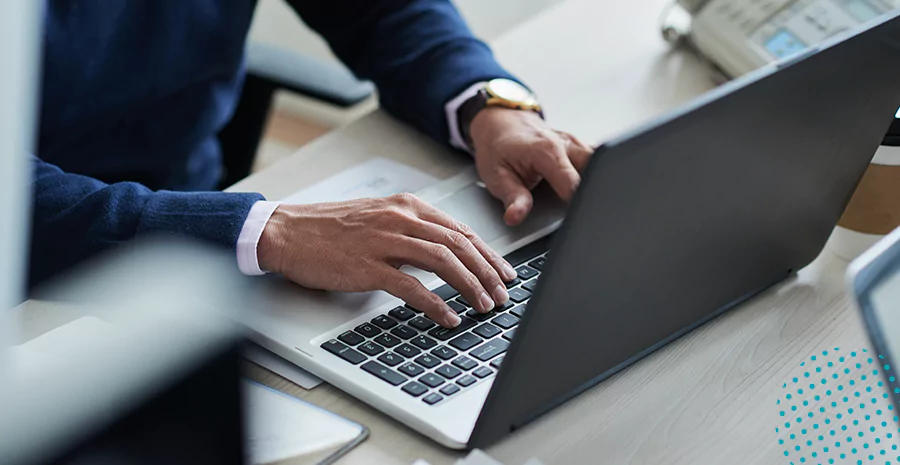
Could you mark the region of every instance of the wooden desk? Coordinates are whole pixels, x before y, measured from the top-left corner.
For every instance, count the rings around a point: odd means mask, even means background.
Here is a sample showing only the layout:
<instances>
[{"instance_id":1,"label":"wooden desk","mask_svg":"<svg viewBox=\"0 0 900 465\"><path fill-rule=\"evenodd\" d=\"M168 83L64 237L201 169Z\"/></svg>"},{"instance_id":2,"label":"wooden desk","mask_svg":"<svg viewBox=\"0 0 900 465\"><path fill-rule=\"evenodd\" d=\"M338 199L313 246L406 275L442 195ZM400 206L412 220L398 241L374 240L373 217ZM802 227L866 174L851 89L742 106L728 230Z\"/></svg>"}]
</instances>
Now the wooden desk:
<instances>
[{"instance_id":1,"label":"wooden desk","mask_svg":"<svg viewBox=\"0 0 900 465\"><path fill-rule=\"evenodd\" d=\"M773 430L777 419L775 404L782 383L802 359L815 351L833 347L861 348L867 345L862 328L843 291L842 278L846 264L827 252L796 277L695 331L543 417L487 451L507 464L518 465L534 455L546 464L629 463L719 464L724 463L782 463ZM699 61L687 54L671 50L660 40L656 20L667 0L616 1L610 0L570 0L526 23L493 44L499 59L541 94L551 123L592 142L600 141L674 107L712 87L712 83ZM377 112L304 148L299 153L238 184L233 190L258 191L275 200L375 155L395 159L444 178L470 163L466 157L454 154ZM254 378L367 425L372 437L345 458L339 464L409 464L421 457L436 465L452 463L460 454L442 448L328 385L307 392L264 370L255 367Z\"/></svg>"},{"instance_id":2,"label":"wooden desk","mask_svg":"<svg viewBox=\"0 0 900 465\"><path fill-rule=\"evenodd\" d=\"M618 463L781 463L774 431L777 413L775 405L781 385L805 355L830 347L862 348L868 343L843 290L844 262L827 252L795 278L695 331L547 415L488 451L500 460L517 465L534 456L549 464ZM550 122L590 142L599 142L670 109L711 88L713 84L703 65L691 55L671 50L659 37L656 20L667 0L631 2L571 0L526 23L493 44L499 59L537 91L545 104ZM415 166L439 177L447 177L470 161L441 148L378 112L306 147L296 155L240 183L235 189L256 190L276 199L372 156L385 156ZM450 463L460 455L442 448L328 385L307 392L261 369L255 369L256 378L369 426L373 436L340 463L345 464L408 464L420 457L436 465Z\"/></svg>"}]
</instances>

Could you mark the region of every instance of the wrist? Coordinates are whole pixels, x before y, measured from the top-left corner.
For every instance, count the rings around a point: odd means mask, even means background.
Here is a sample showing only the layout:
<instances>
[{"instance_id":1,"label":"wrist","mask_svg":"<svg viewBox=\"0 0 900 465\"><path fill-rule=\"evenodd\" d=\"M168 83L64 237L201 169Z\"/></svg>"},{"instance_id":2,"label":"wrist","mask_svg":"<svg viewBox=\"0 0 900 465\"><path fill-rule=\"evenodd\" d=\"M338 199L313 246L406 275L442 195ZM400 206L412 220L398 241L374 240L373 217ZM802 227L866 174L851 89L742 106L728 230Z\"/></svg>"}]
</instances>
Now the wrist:
<instances>
[{"instance_id":1,"label":"wrist","mask_svg":"<svg viewBox=\"0 0 900 465\"><path fill-rule=\"evenodd\" d=\"M283 269L282 264L283 258L282 251L284 250L286 225L286 211L283 205L279 205L272 214L261 234L257 247L257 257L260 269L274 273L281 273Z\"/></svg>"},{"instance_id":2,"label":"wrist","mask_svg":"<svg viewBox=\"0 0 900 465\"><path fill-rule=\"evenodd\" d=\"M467 142L476 154L479 147L483 147L487 143L496 139L504 134L520 132L543 123L541 116L535 112L501 107L486 107L477 113L469 124L469 132L470 138Z\"/></svg>"},{"instance_id":3,"label":"wrist","mask_svg":"<svg viewBox=\"0 0 900 465\"><path fill-rule=\"evenodd\" d=\"M508 79L498 78L482 84L477 84L481 87L468 90L464 94L473 91L477 92L459 105L457 110L456 123L461 140L471 152L474 148L473 125L476 119L488 109L501 109L512 110L524 113L532 113L543 119L542 108L534 93L520 83Z\"/></svg>"}]
</instances>

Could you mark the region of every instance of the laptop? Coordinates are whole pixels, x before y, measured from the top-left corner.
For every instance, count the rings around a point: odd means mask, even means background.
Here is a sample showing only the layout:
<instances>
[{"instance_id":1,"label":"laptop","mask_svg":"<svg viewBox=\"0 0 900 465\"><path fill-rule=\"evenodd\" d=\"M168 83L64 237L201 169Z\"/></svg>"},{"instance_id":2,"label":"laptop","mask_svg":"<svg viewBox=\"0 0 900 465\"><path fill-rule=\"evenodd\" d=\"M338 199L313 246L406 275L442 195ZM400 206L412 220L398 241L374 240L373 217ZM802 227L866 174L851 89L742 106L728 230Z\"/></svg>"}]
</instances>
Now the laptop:
<instances>
[{"instance_id":1,"label":"laptop","mask_svg":"<svg viewBox=\"0 0 900 465\"><path fill-rule=\"evenodd\" d=\"M884 357L883 364L894 366L896 360L900 360L900 230L898 228L852 262L847 272L847 282L848 292L853 298L860 312L871 343L878 355ZM895 408L900 408L900 391L889 389ZM893 377L890 371L882 370L883 377ZM888 386L892 388L897 384L886 378Z\"/></svg>"},{"instance_id":2,"label":"laptop","mask_svg":"<svg viewBox=\"0 0 900 465\"><path fill-rule=\"evenodd\" d=\"M420 313L385 293L343 294L306 291L294 286L271 286L269 299L253 310L254 320L248 323L258 343L437 442L451 448L486 447L691 330L792 275L818 256L885 134L900 103L900 21L895 13L716 89L671 114L605 144L594 154L573 202L566 208L544 191L527 223L512 229L501 224L502 209L469 172L421 192L420 196L473 228L518 269L518 279L509 285L510 303L485 316L472 312L468 302L432 275L411 271L462 315L464 323L452 331L440 327Z\"/></svg>"}]
</instances>

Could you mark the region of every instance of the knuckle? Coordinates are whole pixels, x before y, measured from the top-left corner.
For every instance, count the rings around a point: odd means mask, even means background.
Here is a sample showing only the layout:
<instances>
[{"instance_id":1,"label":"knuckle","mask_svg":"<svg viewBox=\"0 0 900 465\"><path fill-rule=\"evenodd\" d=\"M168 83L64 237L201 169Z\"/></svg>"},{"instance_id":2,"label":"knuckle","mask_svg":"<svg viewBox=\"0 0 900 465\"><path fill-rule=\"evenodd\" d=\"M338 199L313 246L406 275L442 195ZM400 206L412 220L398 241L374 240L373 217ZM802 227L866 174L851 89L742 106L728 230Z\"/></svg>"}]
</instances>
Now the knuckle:
<instances>
[{"instance_id":1,"label":"knuckle","mask_svg":"<svg viewBox=\"0 0 900 465\"><path fill-rule=\"evenodd\" d=\"M463 234L459 232L453 231L449 231L447 234L447 243L457 250L465 250L469 248L470 242L468 238Z\"/></svg>"},{"instance_id":2,"label":"knuckle","mask_svg":"<svg viewBox=\"0 0 900 465\"><path fill-rule=\"evenodd\" d=\"M405 192L392 195L391 198L394 203L402 206L407 207L415 205L420 201L415 195L410 193Z\"/></svg>"},{"instance_id":3,"label":"knuckle","mask_svg":"<svg viewBox=\"0 0 900 465\"><path fill-rule=\"evenodd\" d=\"M448 264L452 262L455 255L451 252L449 248L443 245L437 244L429 249L430 258L435 262L441 264Z\"/></svg>"},{"instance_id":4,"label":"knuckle","mask_svg":"<svg viewBox=\"0 0 900 465\"><path fill-rule=\"evenodd\" d=\"M403 209L399 207L395 206L390 206L385 209L379 217L379 218L385 220L388 224L394 225L409 219L409 217Z\"/></svg>"},{"instance_id":5,"label":"knuckle","mask_svg":"<svg viewBox=\"0 0 900 465\"><path fill-rule=\"evenodd\" d=\"M468 225L459 221L455 221L455 229L461 234L467 238L472 239L477 238L475 231Z\"/></svg>"},{"instance_id":6,"label":"knuckle","mask_svg":"<svg viewBox=\"0 0 900 465\"><path fill-rule=\"evenodd\" d=\"M549 155L558 156L563 150L563 143L556 137L552 138L548 137L540 140L537 144L537 146L540 150L542 152Z\"/></svg>"}]
</instances>

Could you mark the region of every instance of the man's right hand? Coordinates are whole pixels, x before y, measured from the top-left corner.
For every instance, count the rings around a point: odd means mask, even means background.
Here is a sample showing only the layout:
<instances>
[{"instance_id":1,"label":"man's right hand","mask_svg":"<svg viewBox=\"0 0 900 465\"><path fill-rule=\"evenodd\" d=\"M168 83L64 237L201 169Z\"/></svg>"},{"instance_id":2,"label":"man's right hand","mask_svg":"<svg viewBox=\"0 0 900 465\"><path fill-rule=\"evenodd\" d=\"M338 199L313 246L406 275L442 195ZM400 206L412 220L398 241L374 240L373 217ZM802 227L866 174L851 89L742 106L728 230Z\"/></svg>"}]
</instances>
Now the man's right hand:
<instances>
[{"instance_id":1,"label":"man's right hand","mask_svg":"<svg viewBox=\"0 0 900 465\"><path fill-rule=\"evenodd\" d=\"M486 312L510 299L503 282L516 278L516 271L500 255L491 249L467 226L410 194L401 194L381 199L363 199L344 202L303 205L280 205L268 221L258 245L258 256L261 269L282 274L293 281L308 288L337 291L356 292L383 290L405 301L445 327L455 327L461 322L456 313L439 297L427 289L415 278L398 270L404 264L435 273L458 291L480 312Z\"/></svg>"}]
</instances>

